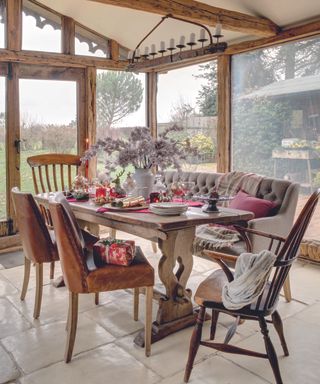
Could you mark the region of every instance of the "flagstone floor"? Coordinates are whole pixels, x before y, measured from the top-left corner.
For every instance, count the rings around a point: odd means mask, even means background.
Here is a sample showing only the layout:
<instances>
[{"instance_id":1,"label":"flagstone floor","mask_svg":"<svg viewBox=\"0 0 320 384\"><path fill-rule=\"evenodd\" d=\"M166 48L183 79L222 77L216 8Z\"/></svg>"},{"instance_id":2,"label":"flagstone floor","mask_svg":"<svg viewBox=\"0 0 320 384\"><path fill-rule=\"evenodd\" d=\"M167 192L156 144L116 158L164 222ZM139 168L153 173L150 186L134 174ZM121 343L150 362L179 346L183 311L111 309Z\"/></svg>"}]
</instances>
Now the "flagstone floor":
<instances>
[{"instance_id":1,"label":"flagstone floor","mask_svg":"<svg viewBox=\"0 0 320 384\"><path fill-rule=\"evenodd\" d=\"M82 295L80 301L80 310L78 330L73 360L68 365L63 362L64 346L66 337L65 326L68 293L65 288L55 288L50 284L48 267L44 268L45 282L40 320L33 320L32 315L34 299L35 276L33 271L26 299L23 303L19 298L23 274L23 266L13 268L0 270L0 383L41 384L59 383L68 384L134 383L145 384L174 384L183 383L183 375L192 328L186 329L170 336L152 346L152 357L146 358L143 350L133 344L134 335L143 327L144 315L142 310L139 322L132 321L133 297L130 292L120 291L101 294L101 304L95 307L93 295ZM299 262L294 265L291 275L292 289L294 300L287 304L281 296L279 309L284 321L284 328L290 353L290 357L284 357L278 340L272 327L270 332L278 354L284 383L291 384L319 384L320 370L320 266ZM190 384L275 383L271 369L266 360L219 353L200 346ZM260 351L264 349L263 341L256 325L248 321L239 327L233 342L242 347L254 348ZM196 257L189 285L194 291L197 286L217 265ZM138 240L151 263L156 266L159 260L160 254L153 254L150 241ZM217 335L219 339L223 338L232 319L222 315L218 328ZM208 335L209 325L207 321L203 335ZM57 265L56 276L60 271L61 266ZM154 302L154 316L158 306ZM159 278L156 284L160 286Z\"/></svg>"}]
</instances>

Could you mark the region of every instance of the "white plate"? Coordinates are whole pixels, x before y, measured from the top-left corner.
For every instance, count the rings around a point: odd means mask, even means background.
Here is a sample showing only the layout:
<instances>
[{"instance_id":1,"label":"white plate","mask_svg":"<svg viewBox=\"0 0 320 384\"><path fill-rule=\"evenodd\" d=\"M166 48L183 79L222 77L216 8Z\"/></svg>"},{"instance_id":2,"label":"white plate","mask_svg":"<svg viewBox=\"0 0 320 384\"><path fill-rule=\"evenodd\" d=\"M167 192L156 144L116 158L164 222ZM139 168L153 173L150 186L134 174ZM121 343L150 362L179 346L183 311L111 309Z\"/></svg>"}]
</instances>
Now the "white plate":
<instances>
[{"instance_id":1,"label":"white plate","mask_svg":"<svg viewBox=\"0 0 320 384\"><path fill-rule=\"evenodd\" d=\"M188 208L188 205L184 203L177 203L169 202L166 202L162 203L154 203L150 204L150 207L158 209L173 210L183 210Z\"/></svg>"},{"instance_id":2,"label":"white plate","mask_svg":"<svg viewBox=\"0 0 320 384\"><path fill-rule=\"evenodd\" d=\"M153 213L159 215L169 216L180 215L188 210L188 207L183 207L183 209L172 209L174 208L169 209L165 209L161 208L159 209L155 207L150 207L149 210Z\"/></svg>"},{"instance_id":3,"label":"white plate","mask_svg":"<svg viewBox=\"0 0 320 384\"><path fill-rule=\"evenodd\" d=\"M121 212L129 211L133 211L138 210L147 209L149 206L145 204L143 205L131 207L122 208L124 207L118 207L112 206L112 205L108 203L109 204L104 204L103 207L104 207L111 211L123 211Z\"/></svg>"}]
</instances>

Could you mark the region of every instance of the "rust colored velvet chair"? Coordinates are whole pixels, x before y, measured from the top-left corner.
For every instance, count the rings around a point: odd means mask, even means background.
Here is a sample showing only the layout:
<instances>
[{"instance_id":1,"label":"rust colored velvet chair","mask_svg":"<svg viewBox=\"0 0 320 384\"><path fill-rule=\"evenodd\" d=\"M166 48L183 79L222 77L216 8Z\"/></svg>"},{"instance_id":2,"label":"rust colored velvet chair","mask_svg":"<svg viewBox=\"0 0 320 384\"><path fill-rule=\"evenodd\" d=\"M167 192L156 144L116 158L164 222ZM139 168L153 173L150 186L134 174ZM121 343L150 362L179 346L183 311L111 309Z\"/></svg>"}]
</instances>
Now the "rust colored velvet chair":
<instances>
[{"instance_id":1,"label":"rust colored velvet chair","mask_svg":"<svg viewBox=\"0 0 320 384\"><path fill-rule=\"evenodd\" d=\"M36 319L39 317L40 313L42 297L43 279L43 263L50 263L59 260L57 248L54 239L50 234L39 209L31 194L20 192L18 188L12 188L12 197L24 253L24 276L23 285L20 299L24 300L27 291L29 280L31 263L35 263L36 273L36 291L33 317Z\"/></svg>"},{"instance_id":2,"label":"rust colored velvet chair","mask_svg":"<svg viewBox=\"0 0 320 384\"><path fill-rule=\"evenodd\" d=\"M113 265L107 265L103 267L90 269L86 262L86 258L77 232L71 222L68 214L62 204L52 200L49 205L55 233L64 278L66 285L69 290L69 308L67 328L68 332L65 354L65 362L67 363L71 361L76 334L78 313L78 294L103 292L121 289L135 288L134 307L134 317L137 321L138 303L138 289L142 287L146 288L146 312L145 335L145 350L146 356L150 356L151 344L152 306L152 300L154 280L154 271L138 247L133 263L128 267Z\"/></svg>"},{"instance_id":3,"label":"rust colored velvet chair","mask_svg":"<svg viewBox=\"0 0 320 384\"><path fill-rule=\"evenodd\" d=\"M190 343L189 355L185 372L184 382L188 382L199 346L206 346L223 352L240 354L269 359L277 384L283 384L280 372L277 356L269 335L267 323L272 323L278 333L285 356L289 355L283 331L282 321L277 309L278 297L292 264L297 257L301 241L304 235L319 199L320 188L310 197L292 228L289 234L286 238L248 229L242 229L243 235L254 234L269 240L269 249L275 249L276 259L270 279L263 291L256 301L238 310L229 310L222 304L222 289L225 283L233 280L233 274L225 263L235 262L236 256L215 252L205 251L206 256L217 262L223 268L214 272L200 284L195 294L195 302L200 306L200 310ZM266 350L265 354L237 347L228 343L235 333L240 320L254 320L259 322L260 329L263 336ZM223 344L214 342L216 327L220 311L236 318L235 322L228 331ZM210 341L202 341L202 328L207 308L212 310L212 317ZM271 319L265 318L271 315Z\"/></svg>"}]
</instances>

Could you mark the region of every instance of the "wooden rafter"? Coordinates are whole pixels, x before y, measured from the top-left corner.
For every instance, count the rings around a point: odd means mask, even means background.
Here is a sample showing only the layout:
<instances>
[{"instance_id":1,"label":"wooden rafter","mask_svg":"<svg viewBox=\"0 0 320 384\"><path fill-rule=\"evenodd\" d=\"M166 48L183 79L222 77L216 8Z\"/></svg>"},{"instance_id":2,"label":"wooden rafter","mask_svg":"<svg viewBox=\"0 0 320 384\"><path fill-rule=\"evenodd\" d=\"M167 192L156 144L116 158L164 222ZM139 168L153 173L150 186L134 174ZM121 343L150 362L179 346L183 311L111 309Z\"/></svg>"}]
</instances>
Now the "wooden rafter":
<instances>
[{"instance_id":1,"label":"wooden rafter","mask_svg":"<svg viewBox=\"0 0 320 384\"><path fill-rule=\"evenodd\" d=\"M251 35L266 36L271 36L276 34L280 28L277 25L268 19L249 15L212 6L193 0L88 0L92 1L115 6L123 7L146 12L162 15L171 14L175 16L184 18L188 20L199 22L209 26L215 26L219 21L225 29L235 31Z\"/></svg>"}]
</instances>

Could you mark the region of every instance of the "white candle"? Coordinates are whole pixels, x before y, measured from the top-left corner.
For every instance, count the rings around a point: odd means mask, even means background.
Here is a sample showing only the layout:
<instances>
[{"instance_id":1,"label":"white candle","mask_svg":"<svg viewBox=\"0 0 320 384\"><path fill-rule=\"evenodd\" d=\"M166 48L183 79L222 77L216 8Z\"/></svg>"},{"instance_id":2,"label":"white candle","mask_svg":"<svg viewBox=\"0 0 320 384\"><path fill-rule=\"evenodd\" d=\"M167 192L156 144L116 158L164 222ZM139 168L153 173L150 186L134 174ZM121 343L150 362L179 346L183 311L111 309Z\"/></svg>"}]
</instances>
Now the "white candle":
<instances>
[{"instance_id":1,"label":"white candle","mask_svg":"<svg viewBox=\"0 0 320 384\"><path fill-rule=\"evenodd\" d=\"M172 38L171 37L169 44L169 48L175 48L175 40Z\"/></svg>"},{"instance_id":2,"label":"white candle","mask_svg":"<svg viewBox=\"0 0 320 384\"><path fill-rule=\"evenodd\" d=\"M144 55L148 55L149 53L149 48L147 45L144 50Z\"/></svg>"},{"instance_id":3,"label":"white candle","mask_svg":"<svg viewBox=\"0 0 320 384\"><path fill-rule=\"evenodd\" d=\"M157 45L153 44L151 46L151 54L156 53L156 46Z\"/></svg>"},{"instance_id":4,"label":"white candle","mask_svg":"<svg viewBox=\"0 0 320 384\"><path fill-rule=\"evenodd\" d=\"M218 23L216 24L215 35L217 35L217 36L221 35L221 33L222 27L220 23Z\"/></svg>"},{"instance_id":5,"label":"white candle","mask_svg":"<svg viewBox=\"0 0 320 384\"><path fill-rule=\"evenodd\" d=\"M161 51L165 51L165 43L166 42L162 41L160 43L160 49Z\"/></svg>"},{"instance_id":6,"label":"white candle","mask_svg":"<svg viewBox=\"0 0 320 384\"><path fill-rule=\"evenodd\" d=\"M135 57L138 58L140 57L140 49L137 49L135 53Z\"/></svg>"},{"instance_id":7,"label":"white candle","mask_svg":"<svg viewBox=\"0 0 320 384\"><path fill-rule=\"evenodd\" d=\"M196 39L195 33L191 33L190 36L190 43L195 43L195 37Z\"/></svg>"},{"instance_id":8,"label":"white candle","mask_svg":"<svg viewBox=\"0 0 320 384\"><path fill-rule=\"evenodd\" d=\"M204 40L205 38L205 31L206 33L205 29L201 29L200 32L200 40Z\"/></svg>"},{"instance_id":9,"label":"white candle","mask_svg":"<svg viewBox=\"0 0 320 384\"><path fill-rule=\"evenodd\" d=\"M133 51L128 51L128 60L131 60L133 56Z\"/></svg>"},{"instance_id":10,"label":"white candle","mask_svg":"<svg viewBox=\"0 0 320 384\"><path fill-rule=\"evenodd\" d=\"M185 45L185 36L182 35L180 38L179 46L180 45Z\"/></svg>"}]
</instances>

